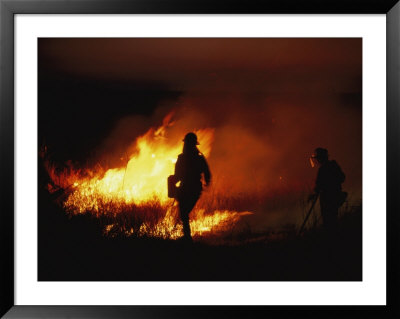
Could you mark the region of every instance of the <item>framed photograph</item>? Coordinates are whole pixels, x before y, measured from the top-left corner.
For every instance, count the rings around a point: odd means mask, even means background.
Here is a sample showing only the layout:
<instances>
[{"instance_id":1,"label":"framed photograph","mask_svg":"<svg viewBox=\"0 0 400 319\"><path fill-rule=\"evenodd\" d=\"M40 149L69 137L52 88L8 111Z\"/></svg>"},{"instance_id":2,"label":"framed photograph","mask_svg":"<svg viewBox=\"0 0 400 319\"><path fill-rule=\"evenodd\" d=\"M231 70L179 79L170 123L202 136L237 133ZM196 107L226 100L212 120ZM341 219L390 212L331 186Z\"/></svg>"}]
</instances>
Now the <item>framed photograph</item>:
<instances>
[{"instance_id":1,"label":"framed photograph","mask_svg":"<svg viewBox=\"0 0 400 319\"><path fill-rule=\"evenodd\" d=\"M400 5L394 0L345 3L282 2L221 4L139 1L63 1L0 1L1 19L1 223L2 227L1 314L7 317L204 317L207 311L216 317L277 316L306 316L309 312L332 317L359 315L390 318L399 314L397 301L398 265L395 252L399 228L395 187L398 181L399 27Z\"/></svg>"}]
</instances>

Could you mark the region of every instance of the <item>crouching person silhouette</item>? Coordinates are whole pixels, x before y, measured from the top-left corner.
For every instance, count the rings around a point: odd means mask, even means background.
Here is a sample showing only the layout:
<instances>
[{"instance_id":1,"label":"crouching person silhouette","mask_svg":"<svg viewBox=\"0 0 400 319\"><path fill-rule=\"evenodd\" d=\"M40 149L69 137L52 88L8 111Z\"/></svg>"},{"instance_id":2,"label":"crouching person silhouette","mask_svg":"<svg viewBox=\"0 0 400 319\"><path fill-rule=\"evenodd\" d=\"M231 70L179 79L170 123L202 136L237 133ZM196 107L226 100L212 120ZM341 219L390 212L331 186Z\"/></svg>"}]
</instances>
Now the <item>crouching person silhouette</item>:
<instances>
[{"instance_id":1,"label":"crouching person silhouette","mask_svg":"<svg viewBox=\"0 0 400 319\"><path fill-rule=\"evenodd\" d=\"M175 175L172 175L170 178L174 184L180 182L180 186L176 189L176 193L171 197L175 197L177 199L178 203L180 218L183 224L183 231L184 235L183 239L191 242L192 240L189 219L189 215L200 197L203 188L202 179L203 174L206 186L210 185L211 175L207 162L203 154L201 154L197 147L198 143L197 136L191 132L186 134L183 140L184 144L182 153L178 157L175 167Z\"/></svg>"},{"instance_id":2,"label":"crouching person silhouette","mask_svg":"<svg viewBox=\"0 0 400 319\"><path fill-rule=\"evenodd\" d=\"M343 204L347 196L347 192L342 192L342 188L341 184L345 181L345 175L336 161L328 159L328 151L323 148L317 148L311 158L312 167L316 163L319 167L315 184L315 193L310 196L310 200L316 199L319 194L320 200L321 212L324 229L330 233L335 230L336 230L338 221L338 209Z\"/></svg>"}]
</instances>

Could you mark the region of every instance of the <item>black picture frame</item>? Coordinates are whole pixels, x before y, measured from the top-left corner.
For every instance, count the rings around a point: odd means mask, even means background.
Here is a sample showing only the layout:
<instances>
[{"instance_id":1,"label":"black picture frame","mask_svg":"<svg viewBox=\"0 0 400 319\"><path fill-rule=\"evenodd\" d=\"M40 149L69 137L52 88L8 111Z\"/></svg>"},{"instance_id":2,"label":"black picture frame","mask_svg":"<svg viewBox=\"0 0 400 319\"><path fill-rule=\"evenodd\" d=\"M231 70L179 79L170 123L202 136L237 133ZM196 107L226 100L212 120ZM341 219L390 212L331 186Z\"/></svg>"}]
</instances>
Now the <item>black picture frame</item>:
<instances>
[{"instance_id":1,"label":"black picture frame","mask_svg":"<svg viewBox=\"0 0 400 319\"><path fill-rule=\"evenodd\" d=\"M399 66L400 46L400 3L396 0L288 0L258 1L219 1L136 0L132 1L110 0L53 0L49 1L27 0L0 0L1 45L0 50L0 173L0 247L1 251L0 264L0 314L6 318L143 318L192 318L215 317L221 318L248 317L330 317L352 318L356 316L379 318L394 318L400 316L398 302L399 274L398 249L400 225L398 215L399 207L397 185L399 181L399 151L398 138L400 134L399 122L400 116ZM14 301L14 143L14 20L15 14L44 14L56 14L126 14L131 13L142 14L146 13L161 14L216 14L220 13L253 14L304 13L327 14L385 14L387 23L386 33L387 67L387 140L387 212L387 306L219 306L15 306Z\"/></svg>"}]
</instances>

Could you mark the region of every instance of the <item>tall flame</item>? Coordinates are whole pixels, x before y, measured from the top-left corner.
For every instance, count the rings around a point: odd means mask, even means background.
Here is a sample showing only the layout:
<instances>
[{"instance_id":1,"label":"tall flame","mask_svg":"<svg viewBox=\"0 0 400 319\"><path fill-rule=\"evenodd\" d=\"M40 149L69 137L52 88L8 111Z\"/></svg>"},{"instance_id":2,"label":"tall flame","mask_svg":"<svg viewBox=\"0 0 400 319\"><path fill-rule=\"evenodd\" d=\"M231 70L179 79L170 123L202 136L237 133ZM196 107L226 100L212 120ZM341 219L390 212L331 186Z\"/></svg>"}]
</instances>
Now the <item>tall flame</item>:
<instances>
[{"instance_id":1,"label":"tall flame","mask_svg":"<svg viewBox=\"0 0 400 319\"><path fill-rule=\"evenodd\" d=\"M70 183L69 194L62 205L68 213L76 214L89 212L97 216L107 215L116 217L117 221L105 226L105 233L108 234L117 229L126 235L153 236L173 239L182 236L182 228L177 222L177 208L175 203L171 204L172 200L168 198L166 185L167 177L173 173L176 160L182 149L182 138L167 138L167 128L172 125L170 113L164 120L162 126L150 129L135 141L135 152L131 153L125 166L106 170L100 168L83 172L56 173L48 167L49 174L55 183L65 188L66 184ZM243 213L218 209L206 212L204 208L196 208L191 215L191 227L194 236L216 230L226 228L237 222ZM215 131L211 128L205 128L196 131L202 152L206 158L210 155ZM139 214L141 216L139 226L137 222ZM125 217L121 223L121 216Z\"/></svg>"}]
</instances>

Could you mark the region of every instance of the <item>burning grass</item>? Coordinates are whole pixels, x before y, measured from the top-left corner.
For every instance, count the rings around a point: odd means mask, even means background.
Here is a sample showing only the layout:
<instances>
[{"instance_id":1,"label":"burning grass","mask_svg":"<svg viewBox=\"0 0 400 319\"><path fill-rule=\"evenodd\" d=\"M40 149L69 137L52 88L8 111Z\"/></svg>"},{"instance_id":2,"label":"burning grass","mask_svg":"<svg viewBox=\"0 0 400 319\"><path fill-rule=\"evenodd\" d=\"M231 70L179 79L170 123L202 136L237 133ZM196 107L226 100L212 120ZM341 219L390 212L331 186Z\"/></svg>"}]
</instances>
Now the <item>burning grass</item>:
<instances>
[{"instance_id":1,"label":"burning grass","mask_svg":"<svg viewBox=\"0 0 400 319\"><path fill-rule=\"evenodd\" d=\"M73 184L65 188L57 201L69 216L88 214L97 218L102 226L104 235L111 237L123 236L130 237L154 237L166 239L177 239L183 235L182 226L179 220L177 202L171 199L162 198L162 194L154 192L152 195L138 201L133 200L130 196L124 196L126 192L109 187L109 192L104 192L104 180L108 179L110 171L106 171L103 177L99 175L91 177L92 173L85 172L86 176L80 177L81 170L67 169L73 174L69 175L63 172L60 176L68 176L61 185L66 185L65 180L71 180L71 175L79 176L72 180ZM216 198L211 192L206 192L190 215L190 223L193 237L204 236L208 234L221 233L233 228L243 215L252 214L247 211L238 212L230 209L235 200L229 200L220 196ZM49 192L56 192L61 186L54 183L59 178L55 178Z\"/></svg>"},{"instance_id":2,"label":"burning grass","mask_svg":"<svg viewBox=\"0 0 400 319\"><path fill-rule=\"evenodd\" d=\"M166 239L177 239L183 236L182 225L179 220L177 207L176 203L172 202L168 205L161 204L156 198L143 204L138 205L134 204L129 204L119 205L118 212L114 212L114 206L110 202L108 211L105 205L101 210L101 215L97 210L91 214L96 216L102 226L104 235L108 237L152 237ZM225 210L216 210L207 213L204 209L196 208L191 214L191 219L190 223L193 237L196 237L225 231L233 227L246 212L239 213Z\"/></svg>"},{"instance_id":3,"label":"burning grass","mask_svg":"<svg viewBox=\"0 0 400 319\"><path fill-rule=\"evenodd\" d=\"M98 165L93 168L84 169L74 167L70 162L61 170L47 159L43 160L50 182L46 185L50 193L62 192L57 201L70 216L82 214L89 214L99 219L105 236L121 236L154 237L166 239L176 239L182 236L182 226L179 221L177 203L167 197L167 177L173 173L176 160L181 150L183 133L172 137L167 137L167 129L171 125L171 115L165 118L162 126L150 129L142 136L138 137L134 144L134 150L129 156L125 166L107 169ZM230 229L239 221L240 217L251 213L246 210L239 212L226 205L227 201L223 196L215 196L209 194L206 200L201 201L191 213L191 227L193 236L203 236L208 233L222 232ZM214 130L209 127L195 131L201 146L201 150L206 157L210 154L212 146Z\"/></svg>"},{"instance_id":4,"label":"burning grass","mask_svg":"<svg viewBox=\"0 0 400 319\"><path fill-rule=\"evenodd\" d=\"M99 164L84 168L68 162L61 167L46 158L46 152L41 153L48 180L47 189L55 197L57 202L69 216L88 214L97 219L102 227L104 236L115 237L119 236L130 237L153 237L167 239L176 239L182 236L182 227L178 214L177 203L167 197L167 177L174 173L174 166L182 147L182 138L186 132L177 132L173 134L168 130L174 125L169 114L159 128L151 128L143 135L137 138L121 160L125 163L117 167L104 167ZM257 232L279 228L283 223L300 224L309 205L304 201L306 191L294 188L288 189L265 190L262 186L247 192L244 185L239 193L229 188L229 183L223 179L230 171L224 171L220 178L214 176L211 188L204 191L199 201L190 215L191 230L194 237L209 237L222 234L226 235L233 231L246 214L258 213L253 216L253 227ZM214 136L214 128L203 128L195 131L200 143L199 148L207 159L211 155ZM318 223L317 214L313 214L311 222L314 226Z\"/></svg>"}]
</instances>

